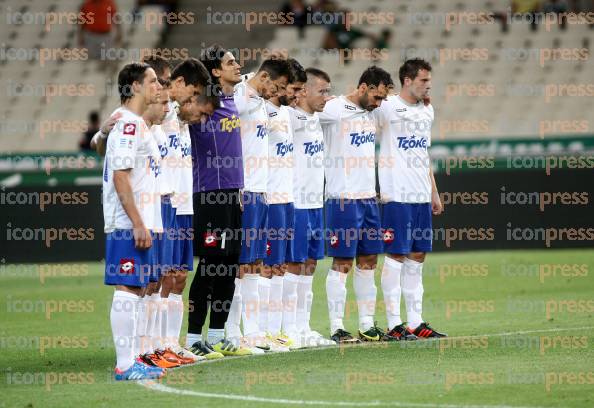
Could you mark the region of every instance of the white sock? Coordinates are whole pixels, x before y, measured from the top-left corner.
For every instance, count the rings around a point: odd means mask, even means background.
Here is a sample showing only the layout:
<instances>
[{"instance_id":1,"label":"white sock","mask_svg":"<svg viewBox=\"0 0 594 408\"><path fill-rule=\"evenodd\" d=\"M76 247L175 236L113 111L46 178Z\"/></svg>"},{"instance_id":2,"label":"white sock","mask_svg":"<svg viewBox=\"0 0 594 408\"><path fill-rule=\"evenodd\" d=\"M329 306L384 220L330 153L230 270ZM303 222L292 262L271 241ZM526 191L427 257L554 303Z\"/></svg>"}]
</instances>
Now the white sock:
<instances>
[{"instance_id":1,"label":"white sock","mask_svg":"<svg viewBox=\"0 0 594 408\"><path fill-rule=\"evenodd\" d=\"M156 324L160 324L160 316L158 312L158 294L154 294L152 295L146 296L146 301L148 318L146 335L147 343L145 348L145 352L151 352L155 350L156 346L156 340L154 336Z\"/></svg>"},{"instance_id":2,"label":"white sock","mask_svg":"<svg viewBox=\"0 0 594 408\"><path fill-rule=\"evenodd\" d=\"M213 345L224 339L225 334L225 330L223 329L215 329L209 328L208 331L208 342L212 345Z\"/></svg>"},{"instance_id":3,"label":"white sock","mask_svg":"<svg viewBox=\"0 0 594 408\"><path fill-rule=\"evenodd\" d=\"M159 309L161 316L161 326L159 334L159 348L163 350L170 341L167 336L168 318L168 298L164 298L159 295Z\"/></svg>"},{"instance_id":4,"label":"white sock","mask_svg":"<svg viewBox=\"0 0 594 408\"><path fill-rule=\"evenodd\" d=\"M327 276L326 283L327 300L329 313L331 334L334 334L335 331L339 329L344 329L343 319L347 292L346 287L347 274L342 273L330 269Z\"/></svg>"},{"instance_id":5,"label":"white sock","mask_svg":"<svg viewBox=\"0 0 594 408\"><path fill-rule=\"evenodd\" d=\"M120 370L124 371L131 367L134 363L135 355L134 355L136 327L136 315L140 298L139 296L128 292L115 290L113 297L110 314L110 320L116 355L116 367Z\"/></svg>"},{"instance_id":6,"label":"white sock","mask_svg":"<svg viewBox=\"0 0 594 408\"><path fill-rule=\"evenodd\" d=\"M402 324L400 312L401 294L401 273L403 265L404 264L386 256L384 259L384 264L382 270L381 283L386 310L386 314L388 323L388 329L391 330L396 326Z\"/></svg>"},{"instance_id":7,"label":"white sock","mask_svg":"<svg viewBox=\"0 0 594 408\"><path fill-rule=\"evenodd\" d=\"M202 341L202 335L200 334L192 333L188 333L186 339L186 347L191 347L195 342Z\"/></svg>"},{"instance_id":8,"label":"white sock","mask_svg":"<svg viewBox=\"0 0 594 408\"><path fill-rule=\"evenodd\" d=\"M139 298L137 315L136 316L136 334L134 354L136 356L140 355L145 353L145 348L147 343L146 330L147 330L148 318L147 301L146 297Z\"/></svg>"},{"instance_id":9,"label":"white sock","mask_svg":"<svg viewBox=\"0 0 594 408\"><path fill-rule=\"evenodd\" d=\"M282 329L284 333L297 333L296 318L296 312L298 296L297 291L298 284L301 276L290 273L286 273L283 278L283 287L282 300L283 304L282 319Z\"/></svg>"},{"instance_id":10,"label":"white sock","mask_svg":"<svg viewBox=\"0 0 594 408\"><path fill-rule=\"evenodd\" d=\"M253 274L246 274L241 281L242 312L244 333L246 337L258 335L259 331L259 294L258 285L259 275Z\"/></svg>"},{"instance_id":11,"label":"white sock","mask_svg":"<svg viewBox=\"0 0 594 408\"><path fill-rule=\"evenodd\" d=\"M182 295L170 293L168 299L167 322L167 327L166 336L170 346L179 346L179 337L183 319L184 309Z\"/></svg>"},{"instance_id":12,"label":"white sock","mask_svg":"<svg viewBox=\"0 0 594 408\"><path fill-rule=\"evenodd\" d=\"M298 295L297 305L296 320L297 330L300 332L304 332L309 331L308 306L311 307L311 299L310 295L313 281L313 276L301 275L299 278L299 282L297 288L297 297Z\"/></svg>"},{"instance_id":13,"label":"white sock","mask_svg":"<svg viewBox=\"0 0 594 408\"><path fill-rule=\"evenodd\" d=\"M283 311L282 308L283 284L283 276L272 276L270 282L271 284L270 289L269 300L268 323L268 331L273 334L278 334L281 332Z\"/></svg>"},{"instance_id":14,"label":"white sock","mask_svg":"<svg viewBox=\"0 0 594 408\"><path fill-rule=\"evenodd\" d=\"M356 296L359 316L359 328L361 332L367 331L369 329L374 326L374 320L376 303L377 291L374 278L375 270L368 270L360 269L355 265L355 272L353 281L354 291Z\"/></svg>"},{"instance_id":15,"label":"white sock","mask_svg":"<svg viewBox=\"0 0 594 408\"><path fill-rule=\"evenodd\" d=\"M147 334L150 338L150 342L151 352L161 347L160 336L161 338L161 319L162 321L160 294L158 293L153 293L149 298L150 310L152 322L151 327L151 331Z\"/></svg>"},{"instance_id":16,"label":"white sock","mask_svg":"<svg viewBox=\"0 0 594 408\"><path fill-rule=\"evenodd\" d=\"M268 332L268 325L269 303L270 299L271 279L260 276L258 282L259 304L259 330L262 332Z\"/></svg>"},{"instance_id":17,"label":"white sock","mask_svg":"<svg viewBox=\"0 0 594 408\"><path fill-rule=\"evenodd\" d=\"M225 326L227 337L233 344L237 346L242 335L240 330L241 316L242 305L241 288L241 280L236 278L235 281L235 288L228 318L225 324Z\"/></svg>"},{"instance_id":18,"label":"white sock","mask_svg":"<svg viewBox=\"0 0 594 408\"><path fill-rule=\"evenodd\" d=\"M407 314L408 325L410 329L414 330L419 324L423 322L422 315L422 304L423 294L422 273L423 263L419 263L410 259L406 258L403 264L401 281L402 285L402 292L404 296Z\"/></svg>"}]
</instances>

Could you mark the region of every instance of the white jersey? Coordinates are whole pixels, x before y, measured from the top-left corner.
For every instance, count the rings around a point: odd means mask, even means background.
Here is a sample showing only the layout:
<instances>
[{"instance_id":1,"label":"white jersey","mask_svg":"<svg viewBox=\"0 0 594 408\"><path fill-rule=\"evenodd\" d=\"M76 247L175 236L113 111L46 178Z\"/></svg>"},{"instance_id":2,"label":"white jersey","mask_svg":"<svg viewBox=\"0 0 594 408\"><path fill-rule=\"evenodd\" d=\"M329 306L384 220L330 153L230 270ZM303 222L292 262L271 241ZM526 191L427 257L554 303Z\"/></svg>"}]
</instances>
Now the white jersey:
<instances>
[{"instance_id":1,"label":"white jersey","mask_svg":"<svg viewBox=\"0 0 594 408\"><path fill-rule=\"evenodd\" d=\"M430 160L428 150L431 143L431 129L434 118L434 111L431 105L425 106L422 102L412 105L406 102L399 95L392 95L376 111L379 126L378 133L378 140L380 145L378 165L378 171L381 199L385 202L392 201L406 203L427 203L431 202Z\"/></svg>"},{"instance_id":2,"label":"white jersey","mask_svg":"<svg viewBox=\"0 0 594 408\"><path fill-rule=\"evenodd\" d=\"M179 186L174 196L174 200L176 204L177 211L177 215L193 215L193 180L191 146L191 138L189 132L189 128L187 124L180 123L180 140L181 160L179 168Z\"/></svg>"},{"instance_id":3,"label":"white jersey","mask_svg":"<svg viewBox=\"0 0 594 408\"><path fill-rule=\"evenodd\" d=\"M105 229L106 234L117 229L132 229L133 225L122 205L115 188L113 177L115 170L125 170L130 169L129 178L134 198L134 202L147 229L152 230L158 229L161 224L160 213L160 195L157 189L157 179L160 170L159 165L160 155L154 138L142 117L124 108L120 111L122 115L110 132L107 142L103 174L103 190L102 194Z\"/></svg>"},{"instance_id":4,"label":"white jersey","mask_svg":"<svg viewBox=\"0 0 594 408\"><path fill-rule=\"evenodd\" d=\"M268 114L268 123L269 127L268 132L269 156L268 160L269 170L267 188L267 202L270 204L281 204L293 202L293 171L294 161L293 154L294 146L289 111L286 106L278 107L270 102L266 102L266 107Z\"/></svg>"},{"instance_id":5,"label":"white jersey","mask_svg":"<svg viewBox=\"0 0 594 408\"><path fill-rule=\"evenodd\" d=\"M180 137L180 126L177 114L178 103L171 101L169 103L169 111L160 126L165 136L166 143L165 147L167 148L166 156L163 160L163 165L164 179L166 194L174 194L179 191L180 183L180 174L183 166L182 159L182 155ZM172 206L177 207L177 201L172 199Z\"/></svg>"},{"instance_id":6,"label":"white jersey","mask_svg":"<svg viewBox=\"0 0 594 408\"><path fill-rule=\"evenodd\" d=\"M322 208L324 199L324 138L321 124L317 112L311 114L307 113L299 108L294 109L288 108L290 115L293 133L293 144L294 148L293 153L294 161L293 192L295 203L295 208L304 209Z\"/></svg>"},{"instance_id":7,"label":"white jersey","mask_svg":"<svg viewBox=\"0 0 594 408\"><path fill-rule=\"evenodd\" d=\"M267 131L268 123L268 117L265 100L257 94L257 92L244 81L235 86L234 95L234 101L240 117L244 173L244 190L252 192L267 192L268 170L268 135Z\"/></svg>"},{"instance_id":8,"label":"white jersey","mask_svg":"<svg viewBox=\"0 0 594 408\"><path fill-rule=\"evenodd\" d=\"M153 125L150 129L159 150L161 160L160 163L160 173L157 179L157 189L160 193L160 195L165 195L173 193L174 187L173 189L174 180L173 175L174 167L170 167L175 164L170 161L170 153L171 149L167 146L169 142L165 133L160 125Z\"/></svg>"},{"instance_id":9,"label":"white jersey","mask_svg":"<svg viewBox=\"0 0 594 408\"><path fill-rule=\"evenodd\" d=\"M372 113L354 104L344 96L340 96L326 103L324 111L319 115L324 133L325 155L326 198L362 199L375 197L375 135L376 131L375 118Z\"/></svg>"}]
</instances>

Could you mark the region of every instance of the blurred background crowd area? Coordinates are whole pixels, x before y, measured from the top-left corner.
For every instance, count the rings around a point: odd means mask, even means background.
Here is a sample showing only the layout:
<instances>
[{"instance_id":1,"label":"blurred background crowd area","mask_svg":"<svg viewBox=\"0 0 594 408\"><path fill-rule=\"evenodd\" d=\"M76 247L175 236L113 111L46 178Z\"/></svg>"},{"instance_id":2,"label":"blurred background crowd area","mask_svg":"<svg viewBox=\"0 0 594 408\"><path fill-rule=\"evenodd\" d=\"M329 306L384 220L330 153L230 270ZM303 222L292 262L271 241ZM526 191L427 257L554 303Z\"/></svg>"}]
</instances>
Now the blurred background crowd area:
<instances>
[{"instance_id":1,"label":"blurred background crowd area","mask_svg":"<svg viewBox=\"0 0 594 408\"><path fill-rule=\"evenodd\" d=\"M157 53L174 62L190 56L198 57L202 49L215 42L233 50L247 72L275 52L299 59L304 67L314 66L326 71L331 75L334 94L346 93L355 86L361 72L370 65L377 64L391 73L398 89L398 67L408 58L422 57L433 64L432 102L436 110L433 138L436 143L454 141L495 141L508 138L544 140L554 137L591 136L594 87L594 64L591 49L594 32L594 1L590 0L420 0L321 0L316 2L253 0L246 2L223 0L212 2L192 0L0 0L0 93L0 149L5 154L40 152L72 152L88 148L89 137L119 104L116 83L117 70L123 65L151 53Z\"/></svg>"}]
</instances>

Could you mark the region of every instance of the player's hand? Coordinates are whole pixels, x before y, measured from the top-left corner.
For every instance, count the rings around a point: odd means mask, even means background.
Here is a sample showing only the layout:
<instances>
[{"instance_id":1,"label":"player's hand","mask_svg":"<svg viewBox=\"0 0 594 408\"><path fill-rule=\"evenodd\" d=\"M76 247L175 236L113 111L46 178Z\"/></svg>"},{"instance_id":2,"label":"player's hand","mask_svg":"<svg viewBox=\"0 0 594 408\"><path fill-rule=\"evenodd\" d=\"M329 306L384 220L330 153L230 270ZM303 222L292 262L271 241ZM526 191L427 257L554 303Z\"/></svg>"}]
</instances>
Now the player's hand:
<instances>
[{"instance_id":1,"label":"player's hand","mask_svg":"<svg viewBox=\"0 0 594 408\"><path fill-rule=\"evenodd\" d=\"M430 96L426 96L423 100L424 105L427 106L431 103L431 99Z\"/></svg>"},{"instance_id":2,"label":"player's hand","mask_svg":"<svg viewBox=\"0 0 594 408\"><path fill-rule=\"evenodd\" d=\"M243 213L244 208L243 201L243 190L239 190L239 201L240 209Z\"/></svg>"},{"instance_id":3,"label":"player's hand","mask_svg":"<svg viewBox=\"0 0 594 408\"><path fill-rule=\"evenodd\" d=\"M150 231L143 226L135 227L133 230L135 245L136 248L142 250L149 249L152 245L152 240Z\"/></svg>"},{"instance_id":4,"label":"player's hand","mask_svg":"<svg viewBox=\"0 0 594 408\"><path fill-rule=\"evenodd\" d=\"M119 112L113 115L103 123L100 129L100 130L104 135L108 135L115 125L117 121L122 115L123 114Z\"/></svg>"},{"instance_id":5,"label":"player's hand","mask_svg":"<svg viewBox=\"0 0 594 408\"><path fill-rule=\"evenodd\" d=\"M432 209L432 213L435 215L440 215L443 211L443 206L438 192L434 191L432 194L432 203L431 201Z\"/></svg>"}]
</instances>

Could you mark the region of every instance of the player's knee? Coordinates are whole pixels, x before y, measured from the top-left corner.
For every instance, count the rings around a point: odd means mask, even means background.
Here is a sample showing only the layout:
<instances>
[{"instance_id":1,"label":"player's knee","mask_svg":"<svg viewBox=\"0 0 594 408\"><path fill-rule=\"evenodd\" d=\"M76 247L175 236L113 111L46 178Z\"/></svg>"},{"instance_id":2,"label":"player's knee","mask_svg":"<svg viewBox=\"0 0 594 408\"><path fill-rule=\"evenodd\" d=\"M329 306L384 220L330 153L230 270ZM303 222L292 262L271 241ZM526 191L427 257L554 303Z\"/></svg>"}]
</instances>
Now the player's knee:
<instances>
[{"instance_id":1,"label":"player's knee","mask_svg":"<svg viewBox=\"0 0 594 408\"><path fill-rule=\"evenodd\" d=\"M390 258L396 261L401 263L405 261L406 256L401 254L386 254L386 257Z\"/></svg>"},{"instance_id":2,"label":"player's knee","mask_svg":"<svg viewBox=\"0 0 594 408\"><path fill-rule=\"evenodd\" d=\"M332 266L332 269L339 272L344 273L348 273L352 270L353 259L349 258L334 258Z\"/></svg>"},{"instance_id":3,"label":"player's knee","mask_svg":"<svg viewBox=\"0 0 594 408\"><path fill-rule=\"evenodd\" d=\"M419 263L423 263L425 259L425 256L426 254L422 252L413 252L408 255L408 258L414 261Z\"/></svg>"}]
</instances>

